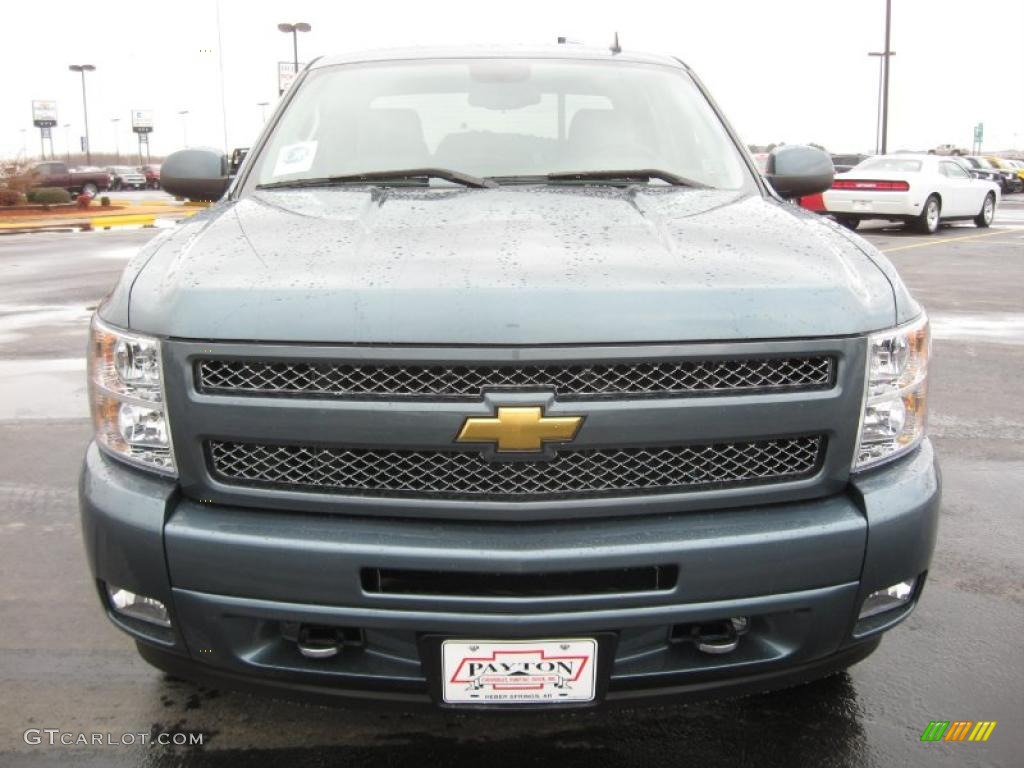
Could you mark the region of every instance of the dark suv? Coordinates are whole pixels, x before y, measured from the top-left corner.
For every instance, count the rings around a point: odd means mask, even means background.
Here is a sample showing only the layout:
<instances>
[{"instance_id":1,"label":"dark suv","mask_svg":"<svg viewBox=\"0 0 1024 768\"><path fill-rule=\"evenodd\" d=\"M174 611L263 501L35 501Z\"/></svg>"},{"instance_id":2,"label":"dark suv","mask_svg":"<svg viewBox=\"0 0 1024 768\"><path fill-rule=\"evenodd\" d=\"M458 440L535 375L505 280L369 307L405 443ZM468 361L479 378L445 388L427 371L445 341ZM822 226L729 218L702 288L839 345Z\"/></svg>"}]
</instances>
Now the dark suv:
<instances>
[{"instance_id":1,"label":"dark suv","mask_svg":"<svg viewBox=\"0 0 1024 768\"><path fill-rule=\"evenodd\" d=\"M188 149L165 160L162 183L171 194L221 202L144 246L95 315L88 358L95 431L80 483L84 538L102 606L148 661L177 675L356 702L507 707L575 706L766 689L807 680L856 663L915 608L925 581L937 529L940 477L925 429L929 334L926 316L884 256L861 238L786 201L829 188L833 164L817 149L787 145L771 153L762 177L692 71L676 59L563 46L532 51L402 51L320 59L303 71L234 177L225 155Z\"/></svg>"}]
</instances>

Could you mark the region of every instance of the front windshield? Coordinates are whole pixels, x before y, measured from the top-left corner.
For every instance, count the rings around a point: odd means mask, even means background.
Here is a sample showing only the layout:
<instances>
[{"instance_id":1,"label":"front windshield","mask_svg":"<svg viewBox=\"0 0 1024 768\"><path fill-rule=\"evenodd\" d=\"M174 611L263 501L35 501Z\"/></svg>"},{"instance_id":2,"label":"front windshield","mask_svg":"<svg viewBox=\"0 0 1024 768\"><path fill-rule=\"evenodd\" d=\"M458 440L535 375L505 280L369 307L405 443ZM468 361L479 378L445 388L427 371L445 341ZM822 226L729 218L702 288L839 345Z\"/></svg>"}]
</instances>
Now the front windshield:
<instances>
[{"instance_id":1,"label":"front windshield","mask_svg":"<svg viewBox=\"0 0 1024 768\"><path fill-rule=\"evenodd\" d=\"M552 173L658 169L715 188L738 189L750 183L750 174L725 129L685 71L665 66L584 60L480 59L396 61L376 64L342 65L312 71L302 84L259 156L250 179L262 184L398 170L438 168L511 182Z\"/></svg>"}]
</instances>

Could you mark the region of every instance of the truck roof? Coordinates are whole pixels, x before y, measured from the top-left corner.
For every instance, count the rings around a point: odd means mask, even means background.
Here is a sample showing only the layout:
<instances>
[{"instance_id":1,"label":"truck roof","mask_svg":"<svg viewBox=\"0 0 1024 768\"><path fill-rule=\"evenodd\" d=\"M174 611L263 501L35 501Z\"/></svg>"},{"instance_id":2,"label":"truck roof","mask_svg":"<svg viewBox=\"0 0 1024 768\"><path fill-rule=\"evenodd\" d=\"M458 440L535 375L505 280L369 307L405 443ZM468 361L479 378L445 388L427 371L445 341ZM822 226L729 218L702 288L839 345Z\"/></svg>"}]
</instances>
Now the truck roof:
<instances>
[{"instance_id":1,"label":"truck roof","mask_svg":"<svg viewBox=\"0 0 1024 768\"><path fill-rule=\"evenodd\" d=\"M366 50L321 57L310 64L311 70L338 65L368 62L488 57L493 58L540 58L555 59L625 61L636 63L658 64L672 67L688 69L686 64L671 56L638 52L624 52L614 53L608 48L567 44L539 46L465 46L419 47Z\"/></svg>"}]
</instances>

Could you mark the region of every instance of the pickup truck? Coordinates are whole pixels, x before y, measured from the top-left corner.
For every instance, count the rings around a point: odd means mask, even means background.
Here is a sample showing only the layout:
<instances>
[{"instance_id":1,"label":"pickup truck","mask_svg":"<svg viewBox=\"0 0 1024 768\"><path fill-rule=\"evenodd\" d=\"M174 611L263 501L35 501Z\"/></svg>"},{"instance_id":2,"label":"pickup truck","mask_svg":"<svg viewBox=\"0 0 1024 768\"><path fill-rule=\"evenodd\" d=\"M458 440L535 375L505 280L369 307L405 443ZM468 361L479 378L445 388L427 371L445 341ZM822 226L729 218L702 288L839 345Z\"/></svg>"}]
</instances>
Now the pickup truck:
<instances>
[{"instance_id":1,"label":"pickup truck","mask_svg":"<svg viewBox=\"0 0 1024 768\"><path fill-rule=\"evenodd\" d=\"M932 154L946 156L959 156L969 154L967 150L961 148L954 144L940 144L932 149L928 150L928 154Z\"/></svg>"},{"instance_id":2,"label":"pickup truck","mask_svg":"<svg viewBox=\"0 0 1024 768\"><path fill-rule=\"evenodd\" d=\"M927 428L928 318L885 256L859 236L788 201L830 188L832 160L816 148L786 145L771 152L761 174L693 71L676 58L570 46L547 48L405 50L322 58L306 67L236 172L220 150L183 149L163 163L163 186L173 195L219 202L143 246L93 317L88 368L95 431L80 480L80 507L89 565L102 609L152 665L181 677L323 700L488 709L582 707L758 691L801 683L863 660L915 609L925 585L938 526L941 480Z\"/></svg>"},{"instance_id":3,"label":"pickup truck","mask_svg":"<svg viewBox=\"0 0 1024 768\"><path fill-rule=\"evenodd\" d=\"M108 172L99 169L91 170L78 170L74 168L69 168L66 163L53 161L49 161L36 164L32 171L34 175L33 187L56 187L65 189L72 195L84 193L94 196L99 192L108 190L111 186L112 178Z\"/></svg>"}]
</instances>

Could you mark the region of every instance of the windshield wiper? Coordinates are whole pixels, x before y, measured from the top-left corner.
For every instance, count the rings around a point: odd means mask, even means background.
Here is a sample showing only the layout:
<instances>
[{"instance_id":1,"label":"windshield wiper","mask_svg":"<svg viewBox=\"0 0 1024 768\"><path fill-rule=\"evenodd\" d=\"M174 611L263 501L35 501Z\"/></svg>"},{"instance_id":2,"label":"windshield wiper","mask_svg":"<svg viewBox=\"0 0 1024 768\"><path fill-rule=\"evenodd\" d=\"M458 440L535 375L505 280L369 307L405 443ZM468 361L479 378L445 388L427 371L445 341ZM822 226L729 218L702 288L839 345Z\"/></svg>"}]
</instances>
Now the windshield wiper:
<instances>
[{"instance_id":1,"label":"windshield wiper","mask_svg":"<svg viewBox=\"0 0 1024 768\"><path fill-rule=\"evenodd\" d=\"M646 183L654 179L659 180L671 185L707 189L712 188L705 183L684 177L665 170L655 169L638 169L634 170L597 170L573 172L559 172L547 174L546 179L552 182L593 182L626 183L641 182Z\"/></svg>"},{"instance_id":2,"label":"windshield wiper","mask_svg":"<svg viewBox=\"0 0 1024 768\"><path fill-rule=\"evenodd\" d=\"M365 173L286 180L277 182L271 182L257 185L257 189L323 187L350 184L375 184L391 182L409 182L436 178L474 188L493 188L498 186L497 182L457 171L440 168L417 168L404 170L369 172Z\"/></svg>"}]
</instances>

